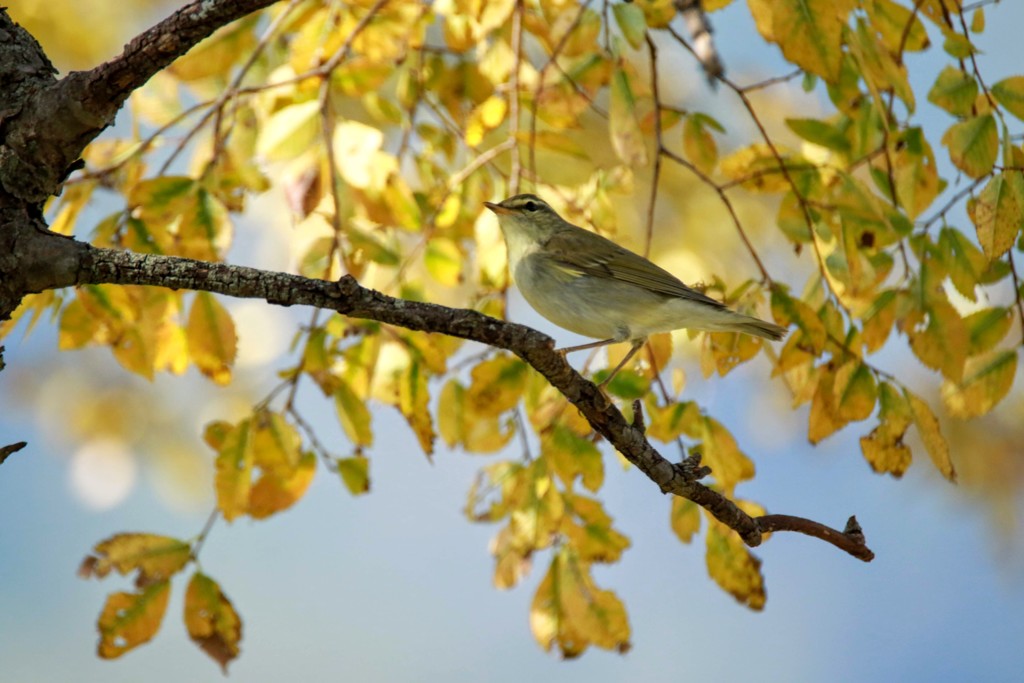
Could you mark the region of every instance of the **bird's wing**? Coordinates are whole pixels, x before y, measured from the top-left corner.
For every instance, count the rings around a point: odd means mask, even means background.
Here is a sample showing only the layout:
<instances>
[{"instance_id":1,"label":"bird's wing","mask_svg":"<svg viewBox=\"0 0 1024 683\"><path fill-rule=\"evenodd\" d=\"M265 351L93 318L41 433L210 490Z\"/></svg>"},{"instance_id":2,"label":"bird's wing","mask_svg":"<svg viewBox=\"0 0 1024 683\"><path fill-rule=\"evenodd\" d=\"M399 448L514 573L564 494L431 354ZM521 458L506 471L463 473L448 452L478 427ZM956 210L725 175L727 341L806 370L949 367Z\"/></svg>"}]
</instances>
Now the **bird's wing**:
<instances>
[{"instance_id":1,"label":"bird's wing","mask_svg":"<svg viewBox=\"0 0 1024 683\"><path fill-rule=\"evenodd\" d=\"M725 308L724 304L686 285L673 275L655 264L601 236L590 232L589 237L597 237L599 244L588 239L588 247L592 254L584 254L577 236L569 231L556 233L544 246L543 253L554 263L563 269L586 274L595 277L629 283L660 294L694 301L720 308ZM593 250L596 243L600 246Z\"/></svg>"}]
</instances>

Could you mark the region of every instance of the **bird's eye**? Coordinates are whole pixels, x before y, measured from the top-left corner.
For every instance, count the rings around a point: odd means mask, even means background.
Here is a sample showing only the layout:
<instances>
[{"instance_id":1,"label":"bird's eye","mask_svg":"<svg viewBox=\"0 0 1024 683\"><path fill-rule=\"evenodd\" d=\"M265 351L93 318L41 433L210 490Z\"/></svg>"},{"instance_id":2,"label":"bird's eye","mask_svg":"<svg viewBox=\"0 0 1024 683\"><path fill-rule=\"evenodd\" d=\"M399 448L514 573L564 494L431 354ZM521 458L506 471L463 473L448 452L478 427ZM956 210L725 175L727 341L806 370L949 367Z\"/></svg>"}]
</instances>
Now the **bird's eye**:
<instances>
[{"instance_id":1,"label":"bird's eye","mask_svg":"<svg viewBox=\"0 0 1024 683\"><path fill-rule=\"evenodd\" d=\"M524 209L528 211L535 211L539 209L538 203L531 200L532 201L527 201L524 205Z\"/></svg>"}]
</instances>

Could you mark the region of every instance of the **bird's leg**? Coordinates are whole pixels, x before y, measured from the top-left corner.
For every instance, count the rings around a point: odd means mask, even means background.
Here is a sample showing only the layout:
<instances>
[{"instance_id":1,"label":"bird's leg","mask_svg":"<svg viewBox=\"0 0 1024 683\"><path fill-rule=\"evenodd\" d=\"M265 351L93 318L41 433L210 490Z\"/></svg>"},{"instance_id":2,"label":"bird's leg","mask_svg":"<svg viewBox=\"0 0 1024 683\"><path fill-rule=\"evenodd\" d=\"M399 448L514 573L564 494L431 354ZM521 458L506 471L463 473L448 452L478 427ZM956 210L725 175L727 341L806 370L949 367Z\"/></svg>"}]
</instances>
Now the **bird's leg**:
<instances>
[{"instance_id":1,"label":"bird's leg","mask_svg":"<svg viewBox=\"0 0 1024 683\"><path fill-rule=\"evenodd\" d=\"M605 387L626 364L644 345L648 339L644 338L641 338L633 341L632 347L623 359L605 379L598 385L601 388Z\"/></svg>"},{"instance_id":2,"label":"bird's leg","mask_svg":"<svg viewBox=\"0 0 1024 683\"><path fill-rule=\"evenodd\" d=\"M595 348L615 343L622 340L610 339L580 345L558 349L555 350L564 356L572 352Z\"/></svg>"}]
</instances>

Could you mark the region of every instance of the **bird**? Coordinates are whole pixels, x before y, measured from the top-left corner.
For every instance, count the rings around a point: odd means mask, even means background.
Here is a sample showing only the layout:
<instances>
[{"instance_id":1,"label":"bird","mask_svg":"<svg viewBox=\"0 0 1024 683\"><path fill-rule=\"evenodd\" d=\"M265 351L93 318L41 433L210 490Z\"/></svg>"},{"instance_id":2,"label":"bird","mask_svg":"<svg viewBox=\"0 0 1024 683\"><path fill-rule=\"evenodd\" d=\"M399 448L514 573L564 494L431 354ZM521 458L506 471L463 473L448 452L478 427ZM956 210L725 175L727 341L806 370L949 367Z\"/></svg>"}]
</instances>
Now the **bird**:
<instances>
[{"instance_id":1,"label":"bird","mask_svg":"<svg viewBox=\"0 0 1024 683\"><path fill-rule=\"evenodd\" d=\"M563 354L629 341L632 345L626 356L600 385L605 386L644 344L650 335L684 328L703 331L739 332L774 341L782 340L787 328L730 309L724 304L686 285L674 275L647 259L604 237L567 222L544 200L533 194L518 194L497 203L484 202L485 206L496 215L507 246L509 269L513 280L528 303L547 320L567 330L600 341L558 349Z\"/></svg>"}]
</instances>

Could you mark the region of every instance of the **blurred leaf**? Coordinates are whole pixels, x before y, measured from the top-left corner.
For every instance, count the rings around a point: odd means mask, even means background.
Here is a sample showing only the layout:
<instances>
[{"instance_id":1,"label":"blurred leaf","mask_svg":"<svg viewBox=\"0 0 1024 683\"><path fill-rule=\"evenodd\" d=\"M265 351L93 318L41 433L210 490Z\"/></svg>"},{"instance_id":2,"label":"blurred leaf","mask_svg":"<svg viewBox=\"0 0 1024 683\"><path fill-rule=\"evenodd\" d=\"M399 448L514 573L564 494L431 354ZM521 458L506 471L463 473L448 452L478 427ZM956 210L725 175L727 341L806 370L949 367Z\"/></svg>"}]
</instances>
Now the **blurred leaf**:
<instances>
[{"instance_id":1,"label":"blurred leaf","mask_svg":"<svg viewBox=\"0 0 1024 683\"><path fill-rule=\"evenodd\" d=\"M633 167L645 166L648 158L645 140L640 129L636 113L636 103L628 76L624 70L617 68L612 77L610 92L610 133L612 146L619 158L626 164Z\"/></svg>"},{"instance_id":2,"label":"blurred leaf","mask_svg":"<svg viewBox=\"0 0 1024 683\"><path fill-rule=\"evenodd\" d=\"M678 496L672 496L671 503L670 521L672 530L683 543L690 543L696 533L700 530L701 520L700 507L694 502Z\"/></svg>"},{"instance_id":3,"label":"blurred leaf","mask_svg":"<svg viewBox=\"0 0 1024 683\"><path fill-rule=\"evenodd\" d=\"M947 381L943 383L941 394L946 408L952 416L963 419L978 417L991 411L1010 391L1017 369L1017 353L1011 349L968 361L962 381L958 383Z\"/></svg>"},{"instance_id":4,"label":"blurred leaf","mask_svg":"<svg viewBox=\"0 0 1024 683\"><path fill-rule=\"evenodd\" d=\"M433 453L435 435L432 421L429 411L429 403L430 399L427 386L427 376L420 363L414 361L409 363L407 367L399 381L399 408L413 430L425 455L429 458Z\"/></svg>"},{"instance_id":5,"label":"blurred leaf","mask_svg":"<svg viewBox=\"0 0 1024 683\"><path fill-rule=\"evenodd\" d=\"M577 435L563 425L555 424L541 435L541 450L545 458L550 460L552 468L568 487L572 486L576 477L580 475L583 486L594 493L601 488L604 478L603 460L599 449L590 441Z\"/></svg>"},{"instance_id":6,"label":"blurred leaf","mask_svg":"<svg viewBox=\"0 0 1024 683\"><path fill-rule=\"evenodd\" d=\"M99 617L97 624L100 635L98 654L102 659L113 659L118 657L153 638L159 629L166 609L170 593L170 583L166 580L154 582L135 593L118 592L110 594Z\"/></svg>"},{"instance_id":7,"label":"blurred leaf","mask_svg":"<svg viewBox=\"0 0 1024 683\"><path fill-rule=\"evenodd\" d=\"M251 433L251 419L245 419L236 425L224 438L216 459L215 485L218 506L226 521L231 521L248 510L254 462L254 457Z\"/></svg>"},{"instance_id":8,"label":"blurred leaf","mask_svg":"<svg viewBox=\"0 0 1024 683\"><path fill-rule=\"evenodd\" d=\"M845 134L831 124L823 120L808 118L790 118L785 120L787 127L802 139L814 144L842 153L848 153L850 149L850 143Z\"/></svg>"},{"instance_id":9,"label":"blurred leaf","mask_svg":"<svg viewBox=\"0 0 1024 683\"><path fill-rule=\"evenodd\" d=\"M705 124L709 121L708 117L694 113L684 119L683 128L683 151L685 156L698 170L707 175L713 172L718 160L718 149L714 138L708 130Z\"/></svg>"},{"instance_id":10,"label":"blurred leaf","mask_svg":"<svg viewBox=\"0 0 1024 683\"><path fill-rule=\"evenodd\" d=\"M196 572L190 581L185 595L184 608L184 621L190 637L200 648L221 665L223 672L227 675L227 665L239 655L239 644L242 637L242 623L229 599L225 596L216 582L200 572Z\"/></svg>"},{"instance_id":11,"label":"blurred leaf","mask_svg":"<svg viewBox=\"0 0 1024 683\"><path fill-rule=\"evenodd\" d=\"M765 38L778 43L787 59L802 68L830 82L835 81L839 72L839 64L842 53L842 29L853 4L850 0L778 0L771 4L771 34Z\"/></svg>"},{"instance_id":12,"label":"blurred leaf","mask_svg":"<svg viewBox=\"0 0 1024 683\"><path fill-rule=\"evenodd\" d=\"M940 73L928 94L928 100L955 116L968 116L973 108L978 91L978 84L974 77L961 70L951 66L946 66Z\"/></svg>"},{"instance_id":13,"label":"blurred leaf","mask_svg":"<svg viewBox=\"0 0 1024 683\"><path fill-rule=\"evenodd\" d=\"M903 444L903 437L913 418L910 405L904 395L899 392L888 382L881 382L879 389L879 425L867 436L861 437L860 444L864 457L876 473L888 473L898 478L902 476L911 463L911 450Z\"/></svg>"},{"instance_id":14,"label":"blurred leaf","mask_svg":"<svg viewBox=\"0 0 1024 683\"><path fill-rule=\"evenodd\" d=\"M999 81L992 85L991 92L999 103L1008 111L1019 119L1024 120L1024 76L1014 76Z\"/></svg>"},{"instance_id":15,"label":"blurred leaf","mask_svg":"<svg viewBox=\"0 0 1024 683\"><path fill-rule=\"evenodd\" d=\"M359 495L370 492L369 468L369 459L358 455L350 458L338 458L335 464L346 488L354 495Z\"/></svg>"},{"instance_id":16,"label":"blurred leaf","mask_svg":"<svg viewBox=\"0 0 1024 683\"><path fill-rule=\"evenodd\" d=\"M256 149L258 155L269 161L283 161L296 158L311 148L320 133L320 120L321 104L315 100L309 100L286 106L274 112L261 128Z\"/></svg>"},{"instance_id":17,"label":"blurred leaf","mask_svg":"<svg viewBox=\"0 0 1024 683\"><path fill-rule=\"evenodd\" d=\"M233 322L229 314L211 293L199 291L195 296L186 328L189 356L201 372L218 384L224 385L231 381L231 367L234 363L237 352L237 338Z\"/></svg>"},{"instance_id":18,"label":"blurred leaf","mask_svg":"<svg viewBox=\"0 0 1024 683\"><path fill-rule=\"evenodd\" d=\"M977 198L970 199L967 204L967 211L977 230L978 241L990 261L1001 257L1013 244L1024 225L1024 172L1013 170L1007 170L992 177Z\"/></svg>"},{"instance_id":19,"label":"blurred leaf","mask_svg":"<svg viewBox=\"0 0 1024 683\"><path fill-rule=\"evenodd\" d=\"M951 160L955 166L972 178L980 178L991 172L998 152L998 134L995 119L991 114L984 114L955 124L948 129L942 138L942 144L948 147Z\"/></svg>"},{"instance_id":20,"label":"blurred leaf","mask_svg":"<svg viewBox=\"0 0 1024 683\"><path fill-rule=\"evenodd\" d=\"M718 521L710 521L707 533L707 544L706 561L709 574L721 588L734 597L737 601L755 611L763 610L766 599L763 578L760 571L761 561L751 553L736 533Z\"/></svg>"},{"instance_id":21,"label":"blurred leaf","mask_svg":"<svg viewBox=\"0 0 1024 683\"><path fill-rule=\"evenodd\" d=\"M948 443L941 432L938 420L927 404L917 396L904 388L904 394L910 406L912 418L927 452L935 466L946 479L952 482L956 482L956 473L950 456Z\"/></svg>"},{"instance_id":22,"label":"blurred leaf","mask_svg":"<svg viewBox=\"0 0 1024 683\"><path fill-rule=\"evenodd\" d=\"M530 613L530 625L537 642L548 652L556 645L564 658L574 658L580 655L591 645L626 652L630 647L630 631L624 606L613 592L597 588L590 574L590 566L566 548L562 548L555 555L535 594Z\"/></svg>"},{"instance_id":23,"label":"blurred leaf","mask_svg":"<svg viewBox=\"0 0 1024 683\"><path fill-rule=\"evenodd\" d=\"M152 534L136 533L120 533L101 542L94 547L95 556L86 556L79 573L84 578L91 576L102 578L106 577L112 569L116 569L122 576L137 570L136 586L141 588L168 579L182 569L190 559L192 549L189 544L174 538Z\"/></svg>"},{"instance_id":24,"label":"blurred leaf","mask_svg":"<svg viewBox=\"0 0 1024 683\"><path fill-rule=\"evenodd\" d=\"M611 6L615 19L623 35L632 48L638 49L644 44L647 26L643 10L635 4L617 3Z\"/></svg>"},{"instance_id":25,"label":"blurred leaf","mask_svg":"<svg viewBox=\"0 0 1024 683\"><path fill-rule=\"evenodd\" d=\"M808 438L812 444L816 444L843 427L848 422L839 413L835 397L835 373L829 366L822 369L817 381L815 390L812 397L809 418Z\"/></svg>"},{"instance_id":26,"label":"blurred leaf","mask_svg":"<svg viewBox=\"0 0 1024 683\"><path fill-rule=\"evenodd\" d=\"M373 433L371 425L372 417L365 401L355 394L350 385L344 380L338 378L334 394L335 405L339 420L348 438L357 446L371 446L373 442Z\"/></svg>"}]
</instances>

